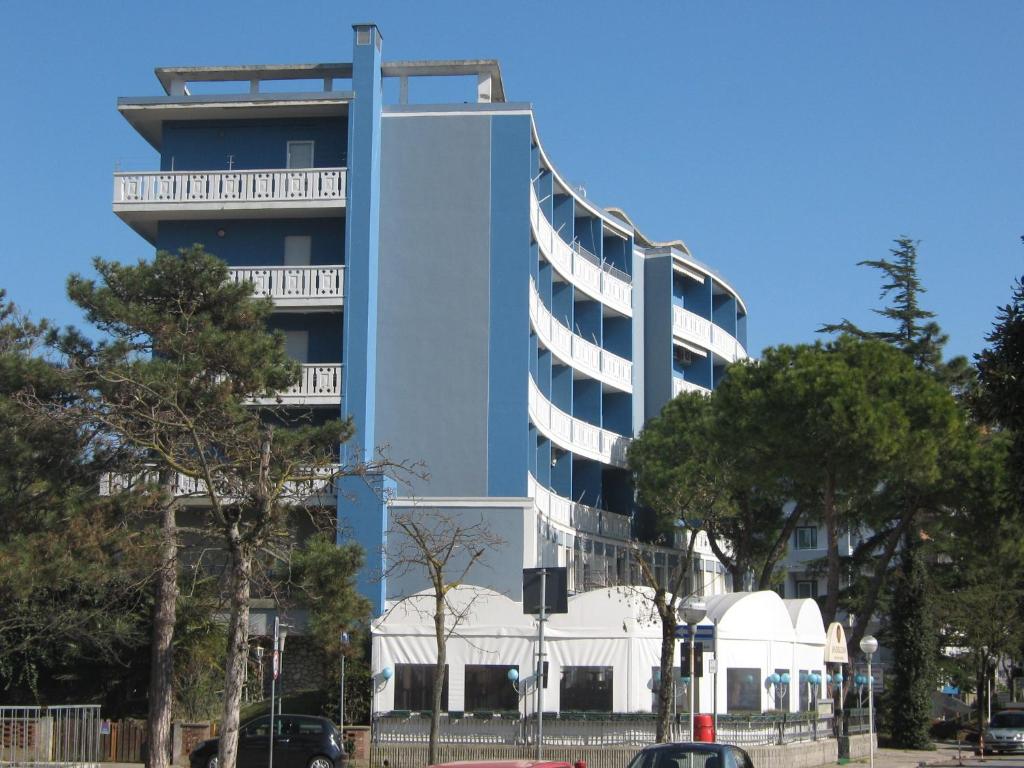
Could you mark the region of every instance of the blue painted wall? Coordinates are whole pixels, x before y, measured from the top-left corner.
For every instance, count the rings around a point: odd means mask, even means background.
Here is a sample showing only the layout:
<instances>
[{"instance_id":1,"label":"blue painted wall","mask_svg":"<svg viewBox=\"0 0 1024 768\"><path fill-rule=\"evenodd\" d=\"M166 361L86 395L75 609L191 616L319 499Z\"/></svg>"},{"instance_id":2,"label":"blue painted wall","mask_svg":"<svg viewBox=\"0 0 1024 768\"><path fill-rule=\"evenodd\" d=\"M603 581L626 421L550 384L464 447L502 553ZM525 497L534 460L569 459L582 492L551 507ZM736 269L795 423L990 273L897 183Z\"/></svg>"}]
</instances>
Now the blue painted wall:
<instances>
[{"instance_id":1,"label":"blue painted wall","mask_svg":"<svg viewBox=\"0 0 1024 768\"><path fill-rule=\"evenodd\" d=\"M603 347L610 352L628 360L632 360L632 321L628 317L608 315L603 319Z\"/></svg>"},{"instance_id":2,"label":"blue painted wall","mask_svg":"<svg viewBox=\"0 0 1024 768\"><path fill-rule=\"evenodd\" d=\"M737 330L736 337L746 350L747 346L747 315L738 308L737 323ZM749 355L750 350L747 350Z\"/></svg>"},{"instance_id":3,"label":"blue painted wall","mask_svg":"<svg viewBox=\"0 0 1024 768\"><path fill-rule=\"evenodd\" d=\"M602 482L604 508L610 511L622 514L630 514L633 506L633 487L630 473L625 470L614 468L604 468Z\"/></svg>"},{"instance_id":4,"label":"blue painted wall","mask_svg":"<svg viewBox=\"0 0 1024 768\"><path fill-rule=\"evenodd\" d=\"M575 202L571 196L563 194L555 194L553 197L551 222L557 234L567 243L571 243L574 236L574 224Z\"/></svg>"},{"instance_id":5,"label":"blue painted wall","mask_svg":"<svg viewBox=\"0 0 1024 768\"><path fill-rule=\"evenodd\" d=\"M627 274L632 274L632 239L625 239L616 235L609 234L609 230L605 227L605 234L603 242L603 259Z\"/></svg>"},{"instance_id":6,"label":"blue painted wall","mask_svg":"<svg viewBox=\"0 0 1024 768\"><path fill-rule=\"evenodd\" d=\"M712 281L707 279L702 283L684 276L684 287L683 306L690 311L706 319L710 320L712 316Z\"/></svg>"},{"instance_id":7,"label":"blue painted wall","mask_svg":"<svg viewBox=\"0 0 1024 768\"><path fill-rule=\"evenodd\" d=\"M603 424L604 428L625 436L631 436L633 432L631 395L619 392L609 391L603 395Z\"/></svg>"},{"instance_id":8,"label":"blue painted wall","mask_svg":"<svg viewBox=\"0 0 1024 768\"><path fill-rule=\"evenodd\" d=\"M601 346L603 337L602 316L602 306L599 302L587 299L584 293L580 292L574 305L574 322L571 330L592 343Z\"/></svg>"},{"instance_id":9,"label":"blue painted wall","mask_svg":"<svg viewBox=\"0 0 1024 768\"><path fill-rule=\"evenodd\" d=\"M339 504L337 543L341 544L354 538L364 546L366 565L358 572L356 581L358 592L373 602L373 616L382 615L388 587L387 579L381 578L388 566L385 556L389 523L386 500L390 496L397 495L398 489L395 481L381 474L360 476L342 476L337 481Z\"/></svg>"},{"instance_id":10,"label":"blue painted wall","mask_svg":"<svg viewBox=\"0 0 1024 768\"><path fill-rule=\"evenodd\" d=\"M712 296L712 322L719 327L726 331L731 335L736 336L736 310L737 304L735 298L730 294L717 293Z\"/></svg>"},{"instance_id":11,"label":"blue painted wall","mask_svg":"<svg viewBox=\"0 0 1024 768\"><path fill-rule=\"evenodd\" d=\"M232 266L278 266L283 264L285 236L303 235L311 237L311 265L333 265L344 264L344 218L304 218L299 219L250 219L183 221L165 221L158 225L157 248L173 252L200 242L208 250Z\"/></svg>"},{"instance_id":12,"label":"blue painted wall","mask_svg":"<svg viewBox=\"0 0 1024 768\"><path fill-rule=\"evenodd\" d=\"M573 500L578 501L590 506L602 506L604 502L602 491L602 473L604 465L592 460L574 457L572 472L572 494L562 494L570 496Z\"/></svg>"},{"instance_id":13,"label":"blue painted wall","mask_svg":"<svg viewBox=\"0 0 1024 768\"><path fill-rule=\"evenodd\" d=\"M575 236L582 246L600 259L602 257L603 245L602 241L603 237L602 223L600 219L592 216L577 216L574 224Z\"/></svg>"},{"instance_id":14,"label":"blue painted wall","mask_svg":"<svg viewBox=\"0 0 1024 768\"><path fill-rule=\"evenodd\" d=\"M560 281L554 281L552 285L551 300L547 305L555 319L567 328L573 329L574 315L573 309L574 299L574 288L571 283ZM549 273L552 268L548 266Z\"/></svg>"},{"instance_id":15,"label":"blue painted wall","mask_svg":"<svg viewBox=\"0 0 1024 768\"><path fill-rule=\"evenodd\" d=\"M602 384L598 381L587 378L574 379L573 394L573 416L596 426L601 426Z\"/></svg>"},{"instance_id":16,"label":"blue painted wall","mask_svg":"<svg viewBox=\"0 0 1024 768\"><path fill-rule=\"evenodd\" d=\"M573 381L573 370L567 365L555 365L552 369L552 395L550 399L553 404L566 413L572 413Z\"/></svg>"},{"instance_id":17,"label":"blue painted wall","mask_svg":"<svg viewBox=\"0 0 1024 768\"><path fill-rule=\"evenodd\" d=\"M343 116L333 118L200 121L169 121L164 123L160 166L162 171L229 170L229 156L233 156L232 169L284 169L287 164L287 141L314 141L314 166L319 167L337 167L347 165L347 123Z\"/></svg>"},{"instance_id":18,"label":"blue painted wall","mask_svg":"<svg viewBox=\"0 0 1024 768\"><path fill-rule=\"evenodd\" d=\"M527 428L528 419L526 374L529 350L524 338L524 328L528 327L528 275L531 252L529 245L529 185L531 181L532 124L529 115L496 115L491 118L490 197L490 298L488 372L489 392L487 418L488 426L488 494L496 496L523 496L526 490Z\"/></svg>"},{"instance_id":19,"label":"blue painted wall","mask_svg":"<svg viewBox=\"0 0 1024 768\"><path fill-rule=\"evenodd\" d=\"M483 447L488 444L490 285L490 178L491 118L486 114L467 116L415 116L386 114L383 119L381 177L382 208L387 212L381 220L377 372L377 435L396 457L428 462L430 482L412 481L411 492L423 496L487 496L488 456ZM520 474L526 483L527 435L526 389L531 345L526 305L519 314L515 342L523 349L508 387L518 386L523 398L519 426L522 451ZM522 247L521 270L515 280L526 300L529 238L527 229L519 239ZM521 195L528 194L527 180L522 182Z\"/></svg>"},{"instance_id":20,"label":"blue painted wall","mask_svg":"<svg viewBox=\"0 0 1024 768\"><path fill-rule=\"evenodd\" d=\"M557 457L550 469L550 487L556 494L568 498L572 496L573 480L573 465L572 454L552 446L550 456Z\"/></svg>"},{"instance_id":21,"label":"blue painted wall","mask_svg":"<svg viewBox=\"0 0 1024 768\"><path fill-rule=\"evenodd\" d=\"M269 318L268 327L273 330L290 331L308 330L308 363L339 363L342 359L341 352L343 333L343 317L341 313L276 313Z\"/></svg>"}]
</instances>

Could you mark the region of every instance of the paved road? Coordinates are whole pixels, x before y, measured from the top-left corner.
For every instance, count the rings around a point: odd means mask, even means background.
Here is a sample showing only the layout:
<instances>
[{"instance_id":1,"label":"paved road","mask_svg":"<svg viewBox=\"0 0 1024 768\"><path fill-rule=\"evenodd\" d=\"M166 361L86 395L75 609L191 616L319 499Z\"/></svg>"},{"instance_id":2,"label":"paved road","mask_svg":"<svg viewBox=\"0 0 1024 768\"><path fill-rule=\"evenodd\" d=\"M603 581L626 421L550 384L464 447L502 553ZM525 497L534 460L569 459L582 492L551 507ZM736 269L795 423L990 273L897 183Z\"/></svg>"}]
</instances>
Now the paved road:
<instances>
[{"instance_id":1,"label":"paved road","mask_svg":"<svg viewBox=\"0 0 1024 768\"><path fill-rule=\"evenodd\" d=\"M899 750L882 748L875 751L875 768L917 768L923 765L938 768L957 768L962 765L971 768L1024 768L1024 754L989 756L983 758L975 756L972 749L965 746L958 752L956 744L941 743L936 745L936 751ZM868 759L862 759L850 764L863 768L868 768Z\"/></svg>"}]
</instances>

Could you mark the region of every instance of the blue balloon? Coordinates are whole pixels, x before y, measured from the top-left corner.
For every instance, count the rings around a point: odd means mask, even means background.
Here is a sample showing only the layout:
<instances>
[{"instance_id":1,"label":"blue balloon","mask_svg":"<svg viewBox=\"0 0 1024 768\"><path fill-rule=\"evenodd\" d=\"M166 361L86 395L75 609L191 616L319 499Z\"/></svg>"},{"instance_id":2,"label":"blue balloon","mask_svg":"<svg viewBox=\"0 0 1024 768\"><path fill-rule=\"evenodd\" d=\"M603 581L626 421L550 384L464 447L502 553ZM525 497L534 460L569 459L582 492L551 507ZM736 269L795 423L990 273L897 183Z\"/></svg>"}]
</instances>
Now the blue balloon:
<instances>
[{"instance_id":1,"label":"blue balloon","mask_svg":"<svg viewBox=\"0 0 1024 768\"><path fill-rule=\"evenodd\" d=\"M791 679L790 673L786 672L781 674L781 682L784 684L789 684Z\"/></svg>"},{"instance_id":2,"label":"blue balloon","mask_svg":"<svg viewBox=\"0 0 1024 768\"><path fill-rule=\"evenodd\" d=\"M386 667L382 669L381 674L384 679L387 680L391 679L393 677L394 671L391 667Z\"/></svg>"},{"instance_id":3,"label":"blue balloon","mask_svg":"<svg viewBox=\"0 0 1024 768\"><path fill-rule=\"evenodd\" d=\"M837 684L842 684L844 678L841 672L837 672L833 677L833 682Z\"/></svg>"},{"instance_id":4,"label":"blue balloon","mask_svg":"<svg viewBox=\"0 0 1024 768\"><path fill-rule=\"evenodd\" d=\"M776 685L780 684L782 680L780 673L773 673L770 677L771 682Z\"/></svg>"},{"instance_id":5,"label":"blue balloon","mask_svg":"<svg viewBox=\"0 0 1024 768\"><path fill-rule=\"evenodd\" d=\"M514 682L518 681L519 677L518 669L514 668L510 668L507 672L507 677L509 681Z\"/></svg>"}]
</instances>

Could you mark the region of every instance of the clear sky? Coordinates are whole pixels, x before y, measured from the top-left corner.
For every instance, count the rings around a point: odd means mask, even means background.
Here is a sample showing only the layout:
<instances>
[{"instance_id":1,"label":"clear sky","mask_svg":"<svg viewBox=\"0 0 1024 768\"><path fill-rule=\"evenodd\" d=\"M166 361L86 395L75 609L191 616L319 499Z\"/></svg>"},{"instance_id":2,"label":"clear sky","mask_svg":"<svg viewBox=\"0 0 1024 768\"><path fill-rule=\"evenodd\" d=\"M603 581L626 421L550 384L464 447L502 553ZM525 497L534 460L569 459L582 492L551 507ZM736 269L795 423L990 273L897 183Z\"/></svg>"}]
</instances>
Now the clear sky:
<instances>
[{"instance_id":1,"label":"clear sky","mask_svg":"<svg viewBox=\"0 0 1024 768\"><path fill-rule=\"evenodd\" d=\"M721 271L748 303L751 353L773 344L814 340L818 324L846 317L870 325L880 281L856 261L886 257L893 238L905 234L920 241L920 271L928 292L922 299L951 336L950 353L974 354L1024 265L1024 2L1017 0L806 2L597 1L409 2L210 0L77 2L0 0L0 170L0 263L9 296L35 316L79 323L80 317L63 296L68 272L89 272L93 255L128 261L150 255L147 245L111 213L113 168L156 169L156 154L115 111L116 97L161 95L155 66L348 61L354 22L374 21L382 30L385 60L499 58L508 100L533 103L544 149L566 180L585 186L591 201L625 208L648 237L685 240L696 257Z\"/></svg>"}]
</instances>

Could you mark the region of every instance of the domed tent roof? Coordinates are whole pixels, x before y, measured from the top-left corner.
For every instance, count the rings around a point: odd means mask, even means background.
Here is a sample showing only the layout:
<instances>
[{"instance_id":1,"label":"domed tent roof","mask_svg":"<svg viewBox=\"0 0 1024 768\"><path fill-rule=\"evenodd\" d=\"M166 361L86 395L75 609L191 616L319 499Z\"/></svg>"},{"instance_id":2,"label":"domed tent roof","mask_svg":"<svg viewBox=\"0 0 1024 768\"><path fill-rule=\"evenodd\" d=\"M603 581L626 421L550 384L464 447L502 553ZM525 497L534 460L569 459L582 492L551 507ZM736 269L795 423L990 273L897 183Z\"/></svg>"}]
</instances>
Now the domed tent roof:
<instances>
[{"instance_id":1,"label":"domed tent roof","mask_svg":"<svg viewBox=\"0 0 1024 768\"><path fill-rule=\"evenodd\" d=\"M470 611L470 620L460 623L461 633L495 635L520 635L532 631L534 623L533 617L522 613L522 605L491 589L471 586L459 586L448 593L449 612L452 616ZM434 593L432 589L426 589L396 603L373 623L373 634L433 634Z\"/></svg>"},{"instance_id":2,"label":"domed tent roof","mask_svg":"<svg viewBox=\"0 0 1024 768\"><path fill-rule=\"evenodd\" d=\"M770 591L732 593L708 598L708 615L717 625L718 638L723 639L792 641L794 637L794 628L788 611L782 599L777 593Z\"/></svg>"},{"instance_id":3,"label":"domed tent roof","mask_svg":"<svg viewBox=\"0 0 1024 768\"><path fill-rule=\"evenodd\" d=\"M826 638L825 628L819 607L814 599L789 599L783 601L789 614L794 629L796 642L807 644L824 646Z\"/></svg>"}]
</instances>

